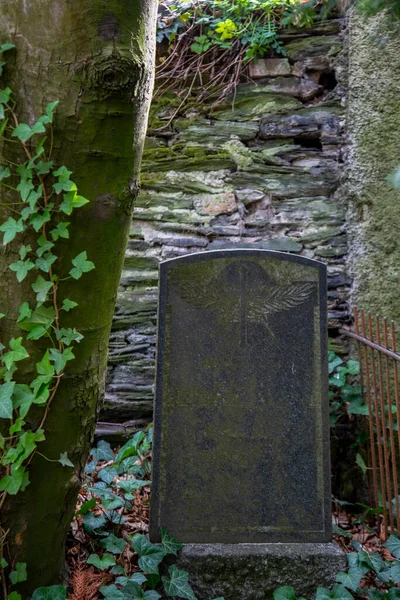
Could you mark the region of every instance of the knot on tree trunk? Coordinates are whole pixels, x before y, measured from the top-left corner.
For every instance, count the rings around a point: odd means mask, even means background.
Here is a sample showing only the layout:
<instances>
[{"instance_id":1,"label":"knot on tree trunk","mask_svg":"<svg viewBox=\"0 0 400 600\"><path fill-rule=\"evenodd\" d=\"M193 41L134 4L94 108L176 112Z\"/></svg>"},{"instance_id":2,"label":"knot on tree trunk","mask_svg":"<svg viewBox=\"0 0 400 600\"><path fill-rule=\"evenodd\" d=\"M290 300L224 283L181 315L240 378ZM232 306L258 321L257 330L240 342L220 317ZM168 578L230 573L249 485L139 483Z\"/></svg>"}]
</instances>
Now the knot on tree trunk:
<instances>
[{"instance_id":1,"label":"knot on tree trunk","mask_svg":"<svg viewBox=\"0 0 400 600\"><path fill-rule=\"evenodd\" d=\"M141 68L130 58L127 58L114 51L111 55L99 57L95 60L92 66L91 81L92 85L108 92L115 92L128 91L134 94L137 83L140 79Z\"/></svg>"}]
</instances>

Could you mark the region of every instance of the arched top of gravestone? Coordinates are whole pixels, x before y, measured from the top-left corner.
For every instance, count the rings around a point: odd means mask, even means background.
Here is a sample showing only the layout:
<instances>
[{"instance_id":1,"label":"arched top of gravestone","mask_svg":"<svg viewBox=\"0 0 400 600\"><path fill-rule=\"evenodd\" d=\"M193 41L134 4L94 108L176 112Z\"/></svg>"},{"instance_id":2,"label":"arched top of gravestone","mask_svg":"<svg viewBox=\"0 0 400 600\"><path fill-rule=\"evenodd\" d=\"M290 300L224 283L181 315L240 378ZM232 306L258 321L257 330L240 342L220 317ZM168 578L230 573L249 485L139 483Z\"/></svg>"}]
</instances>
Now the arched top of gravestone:
<instances>
[{"instance_id":1,"label":"arched top of gravestone","mask_svg":"<svg viewBox=\"0 0 400 600\"><path fill-rule=\"evenodd\" d=\"M199 261L222 258L229 258L237 256L258 256L264 258L270 258L274 260L279 260L297 263L318 269L325 273L326 271L326 265L319 261L301 256L284 252L262 249L239 248L237 249L225 249L192 253L186 255L165 260L160 263L161 269L181 264Z\"/></svg>"}]
</instances>

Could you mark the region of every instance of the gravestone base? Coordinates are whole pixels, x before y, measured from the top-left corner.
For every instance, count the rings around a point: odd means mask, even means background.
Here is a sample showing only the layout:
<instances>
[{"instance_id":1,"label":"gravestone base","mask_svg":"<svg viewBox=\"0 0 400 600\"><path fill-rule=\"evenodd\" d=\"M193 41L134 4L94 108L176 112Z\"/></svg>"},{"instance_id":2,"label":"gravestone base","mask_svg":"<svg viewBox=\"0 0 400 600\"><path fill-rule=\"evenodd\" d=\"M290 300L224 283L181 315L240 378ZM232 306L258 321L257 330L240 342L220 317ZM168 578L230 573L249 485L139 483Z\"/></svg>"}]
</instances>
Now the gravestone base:
<instances>
[{"instance_id":1,"label":"gravestone base","mask_svg":"<svg viewBox=\"0 0 400 600\"><path fill-rule=\"evenodd\" d=\"M222 596L226 600L268 600L273 598L273 593L278 587L290 585L295 589L297 597L304 596L309 599L315 594L317 587L329 587L335 580L335 575L346 567L345 555L335 543L254 543L250 544L186 544L180 552L176 563L178 567L189 572L189 579L198 600L212 600Z\"/></svg>"}]
</instances>

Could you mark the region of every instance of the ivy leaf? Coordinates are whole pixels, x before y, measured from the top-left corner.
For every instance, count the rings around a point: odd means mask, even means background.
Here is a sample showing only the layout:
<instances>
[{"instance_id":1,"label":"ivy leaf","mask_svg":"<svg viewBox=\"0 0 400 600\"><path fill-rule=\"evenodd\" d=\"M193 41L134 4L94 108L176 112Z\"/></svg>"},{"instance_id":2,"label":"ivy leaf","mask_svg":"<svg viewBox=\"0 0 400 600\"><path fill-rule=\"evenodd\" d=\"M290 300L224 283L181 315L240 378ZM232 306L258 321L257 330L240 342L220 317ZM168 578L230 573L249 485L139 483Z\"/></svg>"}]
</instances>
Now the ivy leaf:
<instances>
[{"instance_id":1,"label":"ivy leaf","mask_svg":"<svg viewBox=\"0 0 400 600\"><path fill-rule=\"evenodd\" d=\"M80 509L75 513L75 516L79 515L83 515L87 514L90 510L96 506L96 500L95 498L91 498L91 499L87 501L82 504Z\"/></svg>"},{"instance_id":2,"label":"ivy leaf","mask_svg":"<svg viewBox=\"0 0 400 600\"><path fill-rule=\"evenodd\" d=\"M12 241L15 237L17 233L21 233L24 229L23 221L20 218L17 222L14 218L10 217L0 227L0 231L4 232L3 241L3 245L5 245Z\"/></svg>"},{"instance_id":3,"label":"ivy leaf","mask_svg":"<svg viewBox=\"0 0 400 600\"><path fill-rule=\"evenodd\" d=\"M68 181L72 173L73 172L68 170L65 166L60 166L57 170L53 171L53 175L58 178L59 178L60 181Z\"/></svg>"},{"instance_id":4,"label":"ivy leaf","mask_svg":"<svg viewBox=\"0 0 400 600\"><path fill-rule=\"evenodd\" d=\"M75 183L70 181L64 184L54 184L54 188L60 191L56 191L58 193L63 190L67 192L67 193L63 195L63 200L58 209L68 215L71 215L74 209L81 207L90 201L85 198L77 194L77 187Z\"/></svg>"},{"instance_id":5,"label":"ivy leaf","mask_svg":"<svg viewBox=\"0 0 400 600\"><path fill-rule=\"evenodd\" d=\"M47 399L49 395L49 384L52 379L52 375L40 375L31 382L30 386L33 390L35 394L35 399L34 404L43 404Z\"/></svg>"},{"instance_id":6,"label":"ivy leaf","mask_svg":"<svg viewBox=\"0 0 400 600\"><path fill-rule=\"evenodd\" d=\"M106 519L104 515L95 516L92 512L89 512L83 516L82 521L85 530L90 533L99 529L103 528L106 523Z\"/></svg>"},{"instance_id":7,"label":"ivy leaf","mask_svg":"<svg viewBox=\"0 0 400 600\"><path fill-rule=\"evenodd\" d=\"M6 568L8 566L8 562L3 558L5 557L1 557L0 560L0 567L2 568Z\"/></svg>"},{"instance_id":8,"label":"ivy leaf","mask_svg":"<svg viewBox=\"0 0 400 600\"><path fill-rule=\"evenodd\" d=\"M37 233L42 227L45 223L49 222L51 218L51 214L50 210L55 206L51 206L52 202L48 207L44 209L42 213L36 213L31 216L29 221L32 226Z\"/></svg>"},{"instance_id":9,"label":"ivy leaf","mask_svg":"<svg viewBox=\"0 0 400 600\"><path fill-rule=\"evenodd\" d=\"M145 435L143 431L139 431L129 440L120 449L116 457L116 462L120 462L129 457L133 455L137 455L139 446L143 439L144 439Z\"/></svg>"},{"instance_id":10,"label":"ivy leaf","mask_svg":"<svg viewBox=\"0 0 400 600\"><path fill-rule=\"evenodd\" d=\"M43 256L44 253L50 250L54 247L54 243L48 240L43 235L38 238L37 242L39 246L39 247L36 252L39 257Z\"/></svg>"},{"instance_id":11,"label":"ivy leaf","mask_svg":"<svg viewBox=\"0 0 400 600\"><path fill-rule=\"evenodd\" d=\"M166 553L166 554L170 554L177 555L177 553L183 546L182 544L178 543L171 533L165 528L161 528L160 533L161 535L162 545ZM124 482L119 482L122 483Z\"/></svg>"},{"instance_id":12,"label":"ivy leaf","mask_svg":"<svg viewBox=\"0 0 400 600\"><path fill-rule=\"evenodd\" d=\"M83 335L76 331L76 329L67 328L62 328L58 330L57 329L56 334L57 339L63 343L68 346L74 341L78 343L83 339Z\"/></svg>"},{"instance_id":13,"label":"ivy leaf","mask_svg":"<svg viewBox=\"0 0 400 600\"><path fill-rule=\"evenodd\" d=\"M176 565L172 565L169 569L170 578L163 576L162 579L164 586L164 588L168 596L177 596L184 599L191 600L197 600L191 587L189 583L189 573L185 571L178 569ZM274 596L275 600L278 599Z\"/></svg>"},{"instance_id":14,"label":"ivy leaf","mask_svg":"<svg viewBox=\"0 0 400 600\"><path fill-rule=\"evenodd\" d=\"M12 350L3 355L2 359L8 369L10 369L13 364L28 357L29 355L25 348L22 345L22 337L17 338L11 338L9 345Z\"/></svg>"},{"instance_id":15,"label":"ivy leaf","mask_svg":"<svg viewBox=\"0 0 400 600\"><path fill-rule=\"evenodd\" d=\"M17 189L20 193L21 199L25 202L28 198L32 190L34 190L34 186L31 180L32 179L27 179L23 177L17 187Z\"/></svg>"},{"instance_id":16,"label":"ivy leaf","mask_svg":"<svg viewBox=\"0 0 400 600\"><path fill-rule=\"evenodd\" d=\"M333 600L354 600L353 596L352 595L344 586L339 584L335 584L332 589L332 596Z\"/></svg>"},{"instance_id":17,"label":"ivy leaf","mask_svg":"<svg viewBox=\"0 0 400 600\"><path fill-rule=\"evenodd\" d=\"M87 560L87 564L92 564L99 569L102 570L108 569L111 565L112 566L116 564L115 557L108 553L105 553L101 558L96 554L91 554Z\"/></svg>"},{"instance_id":18,"label":"ivy leaf","mask_svg":"<svg viewBox=\"0 0 400 600\"><path fill-rule=\"evenodd\" d=\"M362 578L363 578L364 574L363 570L358 567L354 566L349 568L348 572L340 572L336 577L336 581L343 584L346 587L355 592L358 588Z\"/></svg>"},{"instance_id":19,"label":"ivy leaf","mask_svg":"<svg viewBox=\"0 0 400 600\"><path fill-rule=\"evenodd\" d=\"M19 255L21 260L24 260L26 257L28 253L32 251L32 247L29 245L22 245L19 250Z\"/></svg>"},{"instance_id":20,"label":"ivy leaf","mask_svg":"<svg viewBox=\"0 0 400 600\"><path fill-rule=\"evenodd\" d=\"M151 482L146 480L141 480L134 478L131 479L119 481L119 487L126 492L131 493L151 484ZM171 538L169 542L170 546L168 547L173 547L171 542L173 539L179 548L183 546L181 544L177 544L171 534L168 534ZM166 546L163 541L163 547L167 554L176 554L176 552L169 552Z\"/></svg>"},{"instance_id":21,"label":"ivy leaf","mask_svg":"<svg viewBox=\"0 0 400 600\"><path fill-rule=\"evenodd\" d=\"M50 356L51 354L50 360L54 363L54 367L57 374L59 374L65 368L66 364L69 360L73 360L75 357L73 353L71 348L67 348L62 352L54 348L50 348Z\"/></svg>"},{"instance_id":22,"label":"ivy leaf","mask_svg":"<svg viewBox=\"0 0 400 600\"><path fill-rule=\"evenodd\" d=\"M58 99L57 101L54 101L47 104L45 111L46 116L49 118L49 122L52 122L53 118L53 113L55 109L59 103Z\"/></svg>"},{"instance_id":23,"label":"ivy leaf","mask_svg":"<svg viewBox=\"0 0 400 600\"><path fill-rule=\"evenodd\" d=\"M391 553L395 558L400 559L400 538L396 535L392 534L390 536L385 544L385 546Z\"/></svg>"},{"instance_id":24,"label":"ivy leaf","mask_svg":"<svg viewBox=\"0 0 400 600\"><path fill-rule=\"evenodd\" d=\"M22 598L20 594L19 595L16 591L12 591L7 597L7 600L22 600Z\"/></svg>"},{"instance_id":25,"label":"ivy leaf","mask_svg":"<svg viewBox=\"0 0 400 600\"><path fill-rule=\"evenodd\" d=\"M35 310L25 317L21 319L18 323L18 327L26 331L30 331L38 325L42 325L48 329L54 321L55 316L55 312L53 306L46 307L44 306L38 305Z\"/></svg>"},{"instance_id":26,"label":"ivy leaf","mask_svg":"<svg viewBox=\"0 0 400 600\"><path fill-rule=\"evenodd\" d=\"M25 581L29 578L26 572L26 563L17 563L15 566L15 571L11 571L10 575L9 575L11 583L14 585L21 582L21 581Z\"/></svg>"},{"instance_id":27,"label":"ivy leaf","mask_svg":"<svg viewBox=\"0 0 400 600\"><path fill-rule=\"evenodd\" d=\"M60 453L60 457L58 461L64 467L68 466L69 467L74 467L74 465L70 460L68 457L67 451L63 453Z\"/></svg>"},{"instance_id":28,"label":"ivy leaf","mask_svg":"<svg viewBox=\"0 0 400 600\"><path fill-rule=\"evenodd\" d=\"M98 443L96 448L91 450L91 455L99 461L107 461L114 460L115 456L113 451L109 443L104 440L100 440Z\"/></svg>"},{"instance_id":29,"label":"ivy leaf","mask_svg":"<svg viewBox=\"0 0 400 600\"><path fill-rule=\"evenodd\" d=\"M32 596L32 600L66 600L67 596L67 591L66 587L59 585L55 585L53 586L37 588L34 592Z\"/></svg>"},{"instance_id":30,"label":"ivy leaf","mask_svg":"<svg viewBox=\"0 0 400 600\"><path fill-rule=\"evenodd\" d=\"M44 355L41 361L37 363L36 364L37 371L39 375L52 376L53 376L54 372L54 368L55 367L50 364L50 360L49 351L47 350Z\"/></svg>"},{"instance_id":31,"label":"ivy leaf","mask_svg":"<svg viewBox=\"0 0 400 600\"><path fill-rule=\"evenodd\" d=\"M385 567L385 565L384 561L380 555L376 552L369 554L365 552L366 556L366 560L365 561L368 565L370 567L377 573L380 573Z\"/></svg>"},{"instance_id":32,"label":"ivy leaf","mask_svg":"<svg viewBox=\"0 0 400 600\"><path fill-rule=\"evenodd\" d=\"M117 469L111 466L107 466L99 471L98 473L98 477L103 481L108 484L110 484L114 479L118 473Z\"/></svg>"},{"instance_id":33,"label":"ivy leaf","mask_svg":"<svg viewBox=\"0 0 400 600\"><path fill-rule=\"evenodd\" d=\"M63 303L61 309L67 312L69 312L69 311L79 305L77 303L66 298L66 299L63 300Z\"/></svg>"},{"instance_id":34,"label":"ivy leaf","mask_svg":"<svg viewBox=\"0 0 400 600\"><path fill-rule=\"evenodd\" d=\"M44 153L44 145L47 140L47 138L46 137L42 137L37 144L35 150L35 155L32 160L32 161L35 160L39 157Z\"/></svg>"},{"instance_id":35,"label":"ivy leaf","mask_svg":"<svg viewBox=\"0 0 400 600\"><path fill-rule=\"evenodd\" d=\"M32 210L34 210L37 200L41 198L43 193L43 186L41 185L39 186L38 186L37 190L32 189L32 190L26 200Z\"/></svg>"},{"instance_id":36,"label":"ivy leaf","mask_svg":"<svg viewBox=\"0 0 400 600\"><path fill-rule=\"evenodd\" d=\"M159 594L154 590L148 590L144 592L143 599L146 600L159 600L159 598L161 598L160 594Z\"/></svg>"},{"instance_id":37,"label":"ivy leaf","mask_svg":"<svg viewBox=\"0 0 400 600\"><path fill-rule=\"evenodd\" d=\"M72 172L68 170L64 165L55 171L53 171L53 175L58 178L58 182L52 185L57 194L61 193L63 191L67 192L71 190L76 190L77 188L74 182L70 180L70 176Z\"/></svg>"},{"instance_id":38,"label":"ivy leaf","mask_svg":"<svg viewBox=\"0 0 400 600\"><path fill-rule=\"evenodd\" d=\"M0 53L2 53L10 50L15 48L15 45L11 43L5 43L0 46Z\"/></svg>"},{"instance_id":39,"label":"ivy leaf","mask_svg":"<svg viewBox=\"0 0 400 600\"><path fill-rule=\"evenodd\" d=\"M3 464L8 464L12 463L12 467L19 471L24 460L30 456L35 449L38 442L45 440L44 431L40 429L35 432L28 430L20 436L17 446L9 448L9 449L3 458Z\"/></svg>"},{"instance_id":40,"label":"ivy leaf","mask_svg":"<svg viewBox=\"0 0 400 600\"><path fill-rule=\"evenodd\" d=\"M11 173L9 168L8 167L4 167L0 165L0 181L1 181L6 178L10 177Z\"/></svg>"},{"instance_id":41,"label":"ivy leaf","mask_svg":"<svg viewBox=\"0 0 400 600\"><path fill-rule=\"evenodd\" d=\"M364 477L365 477L367 470L368 469L365 463L363 458L360 453L357 453L356 458L356 463L361 469L363 473Z\"/></svg>"},{"instance_id":42,"label":"ivy leaf","mask_svg":"<svg viewBox=\"0 0 400 600\"><path fill-rule=\"evenodd\" d=\"M17 126L17 127L13 129L13 131L11 135L12 137L16 137L22 142L26 142L33 134L32 130L30 126L22 123Z\"/></svg>"},{"instance_id":43,"label":"ivy leaf","mask_svg":"<svg viewBox=\"0 0 400 600\"><path fill-rule=\"evenodd\" d=\"M400 562L398 561L394 561L391 566L390 569L390 576L393 582L399 582L400 580Z\"/></svg>"},{"instance_id":44,"label":"ivy leaf","mask_svg":"<svg viewBox=\"0 0 400 600\"><path fill-rule=\"evenodd\" d=\"M16 273L16 277L19 282L23 281L30 270L34 268L35 266L33 262L29 260L20 260L10 264L9 268Z\"/></svg>"},{"instance_id":45,"label":"ivy leaf","mask_svg":"<svg viewBox=\"0 0 400 600\"><path fill-rule=\"evenodd\" d=\"M104 548L109 552L113 554L120 555L124 550L126 546L125 540L121 538L117 538L114 534L110 533L105 539L101 540L100 544ZM145 580L144 575L142 580Z\"/></svg>"},{"instance_id":46,"label":"ivy leaf","mask_svg":"<svg viewBox=\"0 0 400 600\"><path fill-rule=\"evenodd\" d=\"M28 385L22 384L16 384L13 393L13 409L19 409L20 418L24 418L27 414L31 406L34 401L35 397Z\"/></svg>"},{"instance_id":47,"label":"ivy leaf","mask_svg":"<svg viewBox=\"0 0 400 600\"><path fill-rule=\"evenodd\" d=\"M119 590L115 584L110 584L112 585L104 586L100 587L100 592L102 593L103 597L107 599L108 600L127 600L127 596L120 590Z\"/></svg>"},{"instance_id":48,"label":"ivy leaf","mask_svg":"<svg viewBox=\"0 0 400 600\"><path fill-rule=\"evenodd\" d=\"M36 267L41 270L45 272L49 272L53 263L57 260L57 256L54 255L50 253L46 253L45 255L37 259L35 262Z\"/></svg>"},{"instance_id":49,"label":"ivy leaf","mask_svg":"<svg viewBox=\"0 0 400 600\"><path fill-rule=\"evenodd\" d=\"M12 495L16 495L21 488L23 490L29 483L29 478L28 474L23 467L16 469L14 465L11 465L11 474L3 477L0 481L0 491L7 491L8 494Z\"/></svg>"},{"instance_id":50,"label":"ivy leaf","mask_svg":"<svg viewBox=\"0 0 400 600\"><path fill-rule=\"evenodd\" d=\"M14 390L15 382L8 382L0 385L0 419L11 419L12 417L13 406L12 399L12 395Z\"/></svg>"},{"instance_id":51,"label":"ivy leaf","mask_svg":"<svg viewBox=\"0 0 400 600\"><path fill-rule=\"evenodd\" d=\"M134 583L140 586L144 583L148 583L148 577L144 576L141 572L137 572L128 577L124 576L119 577L116 579L116 583L125 587L129 582ZM158 581L160 581L160 579L158 576Z\"/></svg>"},{"instance_id":52,"label":"ivy leaf","mask_svg":"<svg viewBox=\"0 0 400 600\"><path fill-rule=\"evenodd\" d=\"M75 279L79 279L82 275L82 274L90 271L96 267L92 262L87 260L87 254L85 250L75 257L72 261L74 268L69 271L70 275Z\"/></svg>"},{"instance_id":53,"label":"ivy leaf","mask_svg":"<svg viewBox=\"0 0 400 600\"><path fill-rule=\"evenodd\" d=\"M14 571L12 571L9 575L10 580L13 585L17 583L22 582L27 580L27 576L26 563L17 563Z\"/></svg>"},{"instance_id":54,"label":"ivy leaf","mask_svg":"<svg viewBox=\"0 0 400 600\"><path fill-rule=\"evenodd\" d=\"M34 325L28 334L27 337L28 340L37 340L47 335L48 327L45 327L41 325Z\"/></svg>"},{"instance_id":55,"label":"ivy leaf","mask_svg":"<svg viewBox=\"0 0 400 600\"><path fill-rule=\"evenodd\" d=\"M132 548L140 557L138 562L139 566L144 572L158 574L158 567L165 555L165 550L149 542L145 536L137 533L132 539Z\"/></svg>"},{"instance_id":56,"label":"ivy leaf","mask_svg":"<svg viewBox=\"0 0 400 600\"><path fill-rule=\"evenodd\" d=\"M38 175L43 175L48 174L53 166L53 161L49 161L45 162L43 161L39 161L35 167L36 171Z\"/></svg>"},{"instance_id":57,"label":"ivy leaf","mask_svg":"<svg viewBox=\"0 0 400 600\"><path fill-rule=\"evenodd\" d=\"M274 600L296 600L296 597L295 592L292 586L282 586L273 592L273 596Z\"/></svg>"},{"instance_id":58,"label":"ivy leaf","mask_svg":"<svg viewBox=\"0 0 400 600\"><path fill-rule=\"evenodd\" d=\"M25 421L20 417L18 417L14 422L12 426L9 429L9 434L11 437L14 433L18 433L21 432L24 425L25 425Z\"/></svg>"},{"instance_id":59,"label":"ivy leaf","mask_svg":"<svg viewBox=\"0 0 400 600\"><path fill-rule=\"evenodd\" d=\"M9 102L10 96L12 92L10 88L8 87L3 90L0 91L0 103L5 103Z\"/></svg>"},{"instance_id":60,"label":"ivy leaf","mask_svg":"<svg viewBox=\"0 0 400 600\"><path fill-rule=\"evenodd\" d=\"M47 299L48 293L52 287L52 282L44 279L40 274L32 285L32 289L36 294L36 298L37 302L44 303Z\"/></svg>"},{"instance_id":61,"label":"ivy leaf","mask_svg":"<svg viewBox=\"0 0 400 600\"><path fill-rule=\"evenodd\" d=\"M51 238L55 241L59 239L57 238L63 238L68 239L69 237L68 226L71 224L68 222L61 222L57 224L56 228L52 229L50 232Z\"/></svg>"}]
</instances>

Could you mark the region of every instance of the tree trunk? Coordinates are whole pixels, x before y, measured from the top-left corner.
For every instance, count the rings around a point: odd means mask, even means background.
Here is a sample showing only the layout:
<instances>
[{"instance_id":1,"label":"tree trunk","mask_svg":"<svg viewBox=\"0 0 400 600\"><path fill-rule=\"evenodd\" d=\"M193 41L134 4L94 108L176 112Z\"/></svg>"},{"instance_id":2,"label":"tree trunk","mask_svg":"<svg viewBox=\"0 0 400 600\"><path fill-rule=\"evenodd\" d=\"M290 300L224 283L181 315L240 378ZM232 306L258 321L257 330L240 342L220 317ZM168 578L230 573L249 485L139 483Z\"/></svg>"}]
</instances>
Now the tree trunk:
<instances>
[{"instance_id":1,"label":"tree trunk","mask_svg":"<svg viewBox=\"0 0 400 600\"><path fill-rule=\"evenodd\" d=\"M55 584L59 581L64 565L65 542L80 485L80 475L88 454L94 431L99 403L103 393L108 341L116 296L137 187L138 174L152 88L157 0L10 0L0 3L0 43L12 42L17 48L8 53L3 83L12 89L17 102L16 111L22 122L33 124L50 101L59 100L54 126L54 159L56 167L65 164L72 172L80 194L91 201L71 216L70 239L58 243L57 272L68 273L72 258L84 250L97 267L78 281L70 280L60 284L58 293L79 303L78 307L63 317L63 327L75 327L85 338L75 349L76 360L69 362L53 403L45 427L46 441L40 444L40 452L53 460L66 450L75 469L49 462L36 454L30 466L30 484L25 491L8 497L1 514L2 527L8 532L4 554L9 562L26 562L28 571L27 596L37 587ZM2 339L21 334L16 328L17 309L22 301L35 298L30 286L39 273L31 274L19 285L8 266L17 247L0 252L0 311L7 315L0 323ZM36 343L31 358L20 363L23 377L34 379L35 364L46 348L43 338ZM0 223L10 215L2 208ZM37 424L44 411L37 407Z\"/></svg>"}]
</instances>

